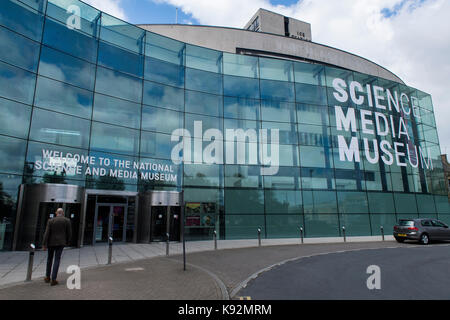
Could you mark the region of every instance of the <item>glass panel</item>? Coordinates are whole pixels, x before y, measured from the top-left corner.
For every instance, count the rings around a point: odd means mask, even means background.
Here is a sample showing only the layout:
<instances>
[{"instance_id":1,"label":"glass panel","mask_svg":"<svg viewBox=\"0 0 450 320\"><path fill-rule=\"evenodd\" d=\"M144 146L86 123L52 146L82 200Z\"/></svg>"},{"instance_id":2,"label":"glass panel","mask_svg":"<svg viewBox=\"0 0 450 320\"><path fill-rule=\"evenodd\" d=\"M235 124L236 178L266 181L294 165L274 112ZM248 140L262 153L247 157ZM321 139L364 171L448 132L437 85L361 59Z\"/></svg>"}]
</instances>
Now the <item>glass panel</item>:
<instances>
[{"instance_id":1,"label":"glass panel","mask_svg":"<svg viewBox=\"0 0 450 320\"><path fill-rule=\"evenodd\" d=\"M35 105L41 107L85 118L90 119L92 110L92 102L93 96L92 92L74 87L61 82L42 77L38 77L38 81L36 91Z\"/></svg>"},{"instance_id":2,"label":"glass panel","mask_svg":"<svg viewBox=\"0 0 450 320\"><path fill-rule=\"evenodd\" d=\"M102 13L101 22L101 26L100 38L111 43L122 47L137 53L143 54L144 50L145 38L145 31L140 28L125 22L109 15Z\"/></svg>"},{"instance_id":3,"label":"glass panel","mask_svg":"<svg viewBox=\"0 0 450 320\"><path fill-rule=\"evenodd\" d=\"M261 100L261 108L262 120L267 121L271 121L290 122L295 123L296 121L295 108L295 104L277 101L273 101Z\"/></svg>"},{"instance_id":4,"label":"glass panel","mask_svg":"<svg viewBox=\"0 0 450 320\"><path fill-rule=\"evenodd\" d=\"M372 231L372 235L380 235L381 233L381 228L379 227L383 226L384 234L390 233L396 223L396 216L393 210L391 213L381 214L371 214L370 216Z\"/></svg>"},{"instance_id":5,"label":"glass panel","mask_svg":"<svg viewBox=\"0 0 450 320\"><path fill-rule=\"evenodd\" d=\"M171 159L172 144L170 135L152 132L146 132L144 130L141 134L141 156L145 157L160 158L167 159Z\"/></svg>"},{"instance_id":6,"label":"glass panel","mask_svg":"<svg viewBox=\"0 0 450 320\"><path fill-rule=\"evenodd\" d=\"M262 122L262 128L264 129L268 129L270 133L270 131L275 129L279 130L279 143L282 144L297 144L298 142L298 137L296 127L296 125L291 123L269 122Z\"/></svg>"},{"instance_id":7,"label":"glass panel","mask_svg":"<svg viewBox=\"0 0 450 320\"><path fill-rule=\"evenodd\" d=\"M175 110L182 111L184 110L184 90L151 82L144 81L144 95L143 100L144 104L156 106Z\"/></svg>"},{"instance_id":8,"label":"glass panel","mask_svg":"<svg viewBox=\"0 0 450 320\"><path fill-rule=\"evenodd\" d=\"M98 64L109 68L129 74L136 77L143 77L143 56L121 48L100 41L98 52Z\"/></svg>"},{"instance_id":9,"label":"glass panel","mask_svg":"<svg viewBox=\"0 0 450 320\"><path fill-rule=\"evenodd\" d=\"M185 48L185 44L181 42L162 36L155 34L156 33L147 32L146 37L146 48L145 52L146 56L158 59L159 60L165 61L175 65L184 66L185 59L184 54Z\"/></svg>"},{"instance_id":10,"label":"glass panel","mask_svg":"<svg viewBox=\"0 0 450 320\"><path fill-rule=\"evenodd\" d=\"M294 79L293 67L293 63L289 61L280 60L264 58L259 58L260 68L260 75L261 79L267 79L283 81L288 81L292 82Z\"/></svg>"},{"instance_id":11,"label":"glass panel","mask_svg":"<svg viewBox=\"0 0 450 320\"><path fill-rule=\"evenodd\" d=\"M225 221L226 239L255 239L257 236L257 229L261 228L263 236L265 232L264 229L264 215L230 215L226 214L225 217Z\"/></svg>"},{"instance_id":12,"label":"glass panel","mask_svg":"<svg viewBox=\"0 0 450 320\"><path fill-rule=\"evenodd\" d=\"M330 131L329 127L303 124L298 124L298 130L299 140L301 145L307 145L319 147L331 147L331 140Z\"/></svg>"},{"instance_id":13,"label":"glass panel","mask_svg":"<svg viewBox=\"0 0 450 320\"><path fill-rule=\"evenodd\" d=\"M260 109L260 104L259 100L254 100L239 98L228 97L224 97L224 117L229 118L235 118L244 119L255 120L259 119Z\"/></svg>"},{"instance_id":14,"label":"glass panel","mask_svg":"<svg viewBox=\"0 0 450 320\"><path fill-rule=\"evenodd\" d=\"M34 107L32 124L30 134L30 139L49 143L87 149L89 145L90 121L70 116L60 114L44 110Z\"/></svg>"},{"instance_id":15,"label":"glass panel","mask_svg":"<svg viewBox=\"0 0 450 320\"><path fill-rule=\"evenodd\" d=\"M93 122L92 126L91 143L91 147L93 150L117 153L128 154L133 155L138 153L139 147L139 131L120 127Z\"/></svg>"},{"instance_id":16,"label":"glass panel","mask_svg":"<svg viewBox=\"0 0 450 320\"><path fill-rule=\"evenodd\" d=\"M34 74L12 66L8 65L4 63L0 62L0 96L12 99L31 105L33 100L33 94L35 82L35 76Z\"/></svg>"},{"instance_id":17,"label":"glass panel","mask_svg":"<svg viewBox=\"0 0 450 320\"><path fill-rule=\"evenodd\" d=\"M42 48L39 69L39 74L45 76L81 87L88 90L93 90L95 75L95 65L86 62L44 46Z\"/></svg>"},{"instance_id":18,"label":"glass panel","mask_svg":"<svg viewBox=\"0 0 450 320\"><path fill-rule=\"evenodd\" d=\"M123 100L99 94L95 94L95 102L94 106L93 119L103 122L139 129L141 120L141 105Z\"/></svg>"},{"instance_id":19,"label":"glass panel","mask_svg":"<svg viewBox=\"0 0 450 320\"><path fill-rule=\"evenodd\" d=\"M418 217L417 216L417 210L416 199L414 194L408 194L394 193L394 196L396 211L397 214L411 214L410 218Z\"/></svg>"},{"instance_id":20,"label":"glass panel","mask_svg":"<svg viewBox=\"0 0 450 320\"><path fill-rule=\"evenodd\" d=\"M148 158L143 158L143 156L140 160L146 167L140 170L139 185L140 191L154 190L158 190L160 186L175 186L181 189L183 174L181 165L174 165L171 160L167 160ZM163 165L164 170L160 169Z\"/></svg>"},{"instance_id":21,"label":"glass panel","mask_svg":"<svg viewBox=\"0 0 450 320\"><path fill-rule=\"evenodd\" d=\"M374 193L371 192L367 193L368 197L370 212L373 213L382 213L391 214L395 213L395 209L393 195L390 193Z\"/></svg>"},{"instance_id":22,"label":"glass panel","mask_svg":"<svg viewBox=\"0 0 450 320\"><path fill-rule=\"evenodd\" d=\"M215 165L189 164L184 164L184 186L206 186L219 187L223 186L223 166Z\"/></svg>"},{"instance_id":23,"label":"glass panel","mask_svg":"<svg viewBox=\"0 0 450 320\"><path fill-rule=\"evenodd\" d=\"M420 213L429 214L434 214L436 213L436 209L434 201L433 195L429 195L417 194L416 197L417 199L418 209L419 215Z\"/></svg>"},{"instance_id":24,"label":"glass panel","mask_svg":"<svg viewBox=\"0 0 450 320\"><path fill-rule=\"evenodd\" d=\"M139 103L141 102L142 90L142 81L137 78L115 71L99 67L97 69L96 87L96 91L132 101Z\"/></svg>"},{"instance_id":25,"label":"glass panel","mask_svg":"<svg viewBox=\"0 0 450 320\"><path fill-rule=\"evenodd\" d=\"M186 91L186 100L185 111L188 112L208 115L215 116L222 116L222 104L223 104L222 100L222 96L220 96L209 94L191 91Z\"/></svg>"},{"instance_id":26,"label":"glass panel","mask_svg":"<svg viewBox=\"0 0 450 320\"><path fill-rule=\"evenodd\" d=\"M279 167L277 173L273 175L264 175L264 189L300 189L300 179L299 177L300 173L300 169L295 167Z\"/></svg>"},{"instance_id":27,"label":"glass panel","mask_svg":"<svg viewBox=\"0 0 450 320\"><path fill-rule=\"evenodd\" d=\"M327 99L326 88L324 87L315 86L306 84L301 84L297 83L295 84L296 94L296 101L302 103L306 103L322 105L327 105Z\"/></svg>"},{"instance_id":28,"label":"glass panel","mask_svg":"<svg viewBox=\"0 0 450 320\"><path fill-rule=\"evenodd\" d=\"M347 213L351 214L358 213L368 213L368 205L366 193L362 192L338 192L337 195L338 196L339 210L340 213Z\"/></svg>"},{"instance_id":29,"label":"glass panel","mask_svg":"<svg viewBox=\"0 0 450 320\"><path fill-rule=\"evenodd\" d=\"M264 192L261 190L247 190L229 189L225 189L225 207L227 215L232 214L250 214L257 215L264 214ZM256 228L254 231L256 237Z\"/></svg>"},{"instance_id":30,"label":"glass panel","mask_svg":"<svg viewBox=\"0 0 450 320\"><path fill-rule=\"evenodd\" d=\"M152 58L146 57L145 62L145 79L157 82L175 86L180 87L184 87L185 77L185 69L183 65L175 64Z\"/></svg>"},{"instance_id":31,"label":"glass panel","mask_svg":"<svg viewBox=\"0 0 450 320\"><path fill-rule=\"evenodd\" d=\"M41 39L43 23L43 15L32 9L24 5L17 1L6 1L2 0L4 1L0 1L0 24L8 28L24 35L36 41L40 41ZM36 1L35 3L37 6L38 4Z\"/></svg>"},{"instance_id":32,"label":"glass panel","mask_svg":"<svg viewBox=\"0 0 450 320\"><path fill-rule=\"evenodd\" d=\"M295 99L294 84L292 83L278 81L266 80L260 80L261 99L271 100L290 101L294 101Z\"/></svg>"},{"instance_id":33,"label":"glass panel","mask_svg":"<svg viewBox=\"0 0 450 320\"><path fill-rule=\"evenodd\" d=\"M88 34L89 35L97 35L98 24L96 23L100 17L100 11L82 2L75 0L48 0L47 10L46 14L59 21ZM80 18L79 21L79 25L75 25L76 21L75 16ZM73 10L72 5L78 6L79 10Z\"/></svg>"},{"instance_id":34,"label":"glass panel","mask_svg":"<svg viewBox=\"0 0 450 320\"><path fill-rule=\"evenodd\" d=\"M328 107L324 106L311 105L307 104L297 104L297 121L300 123L310 124L317 125L329 125L328 111Z\"/></svg>"},{"instance_id":35,"label":"glass panel","mask_svg":"<svg viewBox=\"0 0 450 320\"><path fill-rule=\"evenodd\" d=\"M302 191L303 196L304 210L305 214L308 213L312 213L321 215L325 213L337 213L337 208L336 197L336 192L330 191ZM337 214L336 215L337 220Z\"/></svg>"},{"instance_id":36,"label":"glass panel","mask_svg":"<svg viewBox=\"0 0 450 320\"><path fill-rule=\"evenodd\" d=\"M346 236L366 236L371 234L369 215L367 214L358 214L355 213L351 214L340 214L340 222L341 226L345 226Z\"/></svg>"},{"instance_id":37,"label":"glass panel","mask_svg":"<svg viewBox=\"0 0 450 320\"><path fill-rule=\"evenodd\" d=\"M5 28L0 27L0 43L2 44L0 47L0 60L8 63L28 70L34 72L36 72L39 56L39 44L28 39L20 35L10 31Z\"/></svg>"},{"instance_id":38,"label":"glass panel","mask_svg":"<svg viewBox=\"0 0 450 320\"><path fill-rule=\"evenodd\" d=\"M276 190L265 190L265 208L266 214L299 214L303 213L302 195L300 191Z\"/></svg>"},{"instance_id":39,"label":"glass panel","mask_svg":"<svg viewBox=\"0 0 450 320\"><path fill-rule=\"evenodd\" d=\"M237 188L241 187L254 188L262 188L262 178L260 172L260 166L239 166L225 165L225 187L233 187Z\"/></svg>"},{"instance_id":40,"label":"glass panel","mask_svg":"<svg viewBox=\"0 0 450 320\"><path fill-rule=\"evenodd\" d=\"M222 94L223 90L222 75L216 73L208 72L187 68L186 69L186 88L188 89L205 92L217 94Z\"/></svg>"},{"instance_id":41,"label":"glass panel","mask_svg":"<svg viewBox=\"0 0 450 320\"><path fill-rule=\"evenodd\" d=\"M333 169L317 168L301 168L301 180L303 189L327 189L331 190L336 188L335 184L334 173Z\"/></svg>"},{"instance_id":42,"label":"glass panel","mask_svg":"<svg viewBox=\"0 0 450 320\"><path fill-rule=\"evenodd\" d=\"M325 67L321 65L304 63L294 62L295 78L295 82L300 83L323 86L325 85Z\"/></svg>"},{"instance_id":43,"label":"glass panel","mask_svg":"<svg viewBox=\"0 0 450 320\"><path fill-rule=\"evenodd\" d=\"M222 73L222 52L195 46L187 44L186 47L186 66L192 68L213 72L218 73Z\"/></svg>"},{"instance_id":44,"label":"glass panel","mask_svg":"<svg viewBox=\"0 0 450 320\"><path fill-rule=\"evenodd\" d=\"M313 167L332 168L333 164L331 153L326 147L302 146L300 146L300 162L301 166L306 167Z\"/></svg>"},{"instance_id":45,"label":"glass panel","mask_svg":"<svg viewBox=\"0 0 450 320\"><path fill-rule=\"evenodd\" d=\"M189 131L191 135L194 135L195 133L194 127L195 123L193 122L199 122L201 123L197 123L199 130L203 133L207 131L209 129L215 129L222 130L223 126L223 122L221 118L209 116L206 116L190 114L186 113L185 116L185 128Z\"/></svg>"},{"instance_id":46,"label":"glass panel","mask_svg":"<svg viewBox=\"0 0 450 320\"><path fill-rule=\"evenodd\" d=\"M224 76L224 95L229 96L235 96L240 97L247 98L260 99L259 84L259 79L252 79L240 77L230 76Z\"/></svg>"},{"instance_id":47,"label":"glass panel","mask_svg":"<svg viewBox=\"0 0 450 320\"><path fill-rule=\"evenodd\" d=\"M24 140L3 136L0 135L0 159L3 159L0 162L0 172L5 173L23 174L25 156L26 146L26 141Z\"/></svg>"},{"instance_id":48,"label":"glass panel","mask_svg":"<svg viewBox=\"0 0 450 320\"><path fill-rule=\"evenodd\" d=\"M96 39L81 32L67 28L65 24L57 22L49 18L46 19L44 34L43 43L52 47L93 63L95 63L97 58L97 43Z\"/></svg>"},{"instance_id":49,"label":"glass panel","mask_svg":"<svg viewBox=\"0 0 450 320\"><path fill-rule=\"evenodd\" d=\"M184 121L184 117L183 113L175 111L154 107L144 106L142 110L142 130L146 130L159 132L171 134L175 130L179 128L183 128Z\"/></svg>"},{"instance_id":50,"label":"glass panel","mask_svg":"<svg viewBox=\"0 0 450 320\"><path fill-rule=\"evenodd\" d=\"M249 56L233 54L227 53L223 53L224 67L224 74L245 77L254 78L258 78L259 76L258 62L258 58Z\"/></svg>"},{"instance_id":51,"label":"glass panel","mask_svg":"<svg viewBox=\"0 0 450 320\"><path fill-rule=\"evenodd\" d=\"M334 236L335 237L339 236L339 222L337 214L323 214L325 213L317 214L311 214L305 212L304 216L305 224L304 231L306 237L330 237Z\"/></svg>"},{"instance_id":52,"label":"glass panel","mask_svg":"<svg viewBox=\"0 0 450 320\"><path fill-rule=\"evenodd\" d=\"M28 137L28 133L31 114L31 107L8 100L0 98L0 134L8 135L26 139Z\"/></svg>"},{"instance_id":53,"label":"glass panel","mask_svg":"<svg viewBox=\"0 0 450 320\"><path fill-rule=\"evenodd\" d=\"M337 68L329 67L325 67L326 69L326 83L327 87L331 88L333 88L333 82L335 78L339 78L343 80L347 83L347 88L348 88L351 81L353 81L353 75L352 71Z\"/></svg>"},{"instance_id":54,"label":"glass panel","mask_svg":"<svg viewBox=\"0 0 450 320\"><path fill-rule=\"evenodd\" d=\"M299 237L299 230L302 225L303 227L303 217L300 215L266 215L266 220L267 238L273 238L277 239L282 238L295 238Z\"/></svg>"}]
</instances>

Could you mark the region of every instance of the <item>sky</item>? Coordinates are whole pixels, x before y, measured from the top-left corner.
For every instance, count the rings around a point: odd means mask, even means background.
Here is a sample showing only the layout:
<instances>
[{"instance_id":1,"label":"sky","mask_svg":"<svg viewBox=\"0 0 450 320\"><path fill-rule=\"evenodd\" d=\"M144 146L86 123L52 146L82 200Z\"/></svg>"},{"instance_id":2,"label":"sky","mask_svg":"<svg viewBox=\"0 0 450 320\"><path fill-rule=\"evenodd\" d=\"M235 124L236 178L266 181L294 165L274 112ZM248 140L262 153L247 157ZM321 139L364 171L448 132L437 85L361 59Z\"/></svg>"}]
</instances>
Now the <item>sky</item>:
<instances>
[{"instance_id":1,"label":"sky","mask_svg":"<svg viewBox=\"0 0 450 320\"><path fill-rule=\"evenodd\" d=\"M450 154L450 86L450 0L244 0L84 0L97 8L134 24L155 23L176 23L176 8L178 8L178 23L211 25L242 28L260 7L294 18L311 23L313 41L341 49L361 56L381 65L397 75L409 86L419 89L432 95L442 154Z\"/></svg>"}]
</instances>

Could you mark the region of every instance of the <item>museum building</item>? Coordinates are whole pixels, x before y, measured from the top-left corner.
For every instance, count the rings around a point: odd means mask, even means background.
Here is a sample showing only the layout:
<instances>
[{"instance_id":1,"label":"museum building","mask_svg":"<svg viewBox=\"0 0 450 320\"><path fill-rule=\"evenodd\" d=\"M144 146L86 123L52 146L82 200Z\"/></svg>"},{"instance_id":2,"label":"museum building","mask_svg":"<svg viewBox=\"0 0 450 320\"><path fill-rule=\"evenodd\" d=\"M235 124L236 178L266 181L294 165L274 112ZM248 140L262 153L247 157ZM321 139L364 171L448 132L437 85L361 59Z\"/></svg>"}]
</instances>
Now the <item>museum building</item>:
<instances>
[{"instance_id":1,"label":"museum building","mask_svg":"<svg viewBox=\"0 0 450 320\"><path fill-rule=\"evenodd\" d=\"M347 236L378 236L382 226L388 235L399 218L434 217L450 224L450 210L431 96L406 84L392 72L362 57L312 41L311 24L260 9L243 29L186 25L132 25L76 0L1 0L0 9L0 250L24 250L32 243L40 246L47 221L61 206L72 223L73 235L72 246L93 245L106 241L146 243L155 241L208 240L216 233L219 239L255 239L260 228L263 238L298 238L301 227L305 237L338 237L345 226Z\"/></svg>"}]
</instances>

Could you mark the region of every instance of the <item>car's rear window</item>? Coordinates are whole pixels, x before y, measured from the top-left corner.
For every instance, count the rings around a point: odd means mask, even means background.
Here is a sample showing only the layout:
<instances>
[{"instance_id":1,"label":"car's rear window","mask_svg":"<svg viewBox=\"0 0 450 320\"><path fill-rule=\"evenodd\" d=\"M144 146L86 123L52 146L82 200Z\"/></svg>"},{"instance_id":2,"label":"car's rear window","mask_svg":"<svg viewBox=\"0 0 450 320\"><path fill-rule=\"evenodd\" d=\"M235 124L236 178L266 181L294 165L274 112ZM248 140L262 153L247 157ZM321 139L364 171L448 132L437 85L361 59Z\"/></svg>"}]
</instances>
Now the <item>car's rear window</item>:
<instances>
[{"instance_id":1,"label":"car's rear window","mask_svg":"<svg viewBox=\"0 0 450 320\"><path fill-rule=\"evenodd\" d=\"M412 220L400 220L399 223L400 226L414 226L414 221Z\"/></svg>"}]
</instances>

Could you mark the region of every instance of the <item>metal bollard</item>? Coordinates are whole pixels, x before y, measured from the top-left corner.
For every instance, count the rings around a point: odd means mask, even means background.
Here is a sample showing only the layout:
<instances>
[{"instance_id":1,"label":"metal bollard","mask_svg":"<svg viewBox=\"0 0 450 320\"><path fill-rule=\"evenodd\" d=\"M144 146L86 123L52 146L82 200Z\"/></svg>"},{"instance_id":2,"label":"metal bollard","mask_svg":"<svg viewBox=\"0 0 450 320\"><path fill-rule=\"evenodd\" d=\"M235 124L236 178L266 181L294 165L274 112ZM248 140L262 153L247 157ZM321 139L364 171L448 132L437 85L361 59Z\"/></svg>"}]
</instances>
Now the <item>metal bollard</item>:
<instances>
[{"instance_id":1,"label":"metal bollard","mask_svg":"<svg viewBox=\"0 0 450 320\"><path fill-rule=\"evenodd\" d=\"M303 229L301 226L300 229L301 242L303 245L304 241Z\"/></svg>"},{"instance_id":2,"label":"metal bollard","mask_svg":"<svg viewBox=\"0 0 450 320\"><path fill-rule=\"evenodd\" d=\"M262 229L258 228L258 246L261 247L261 230Z\"/></svg>"},{"instance_id":3,"label":"metal bollard","mask_svg":"<svg viewBox=\"0 0 450 320\"><path fill-rule=\"evenodd\" d=\"M112 262L112 252L113 238L111 236L107 239L109 240L108 243L108 263L106 264L110 265Z\"/></svg>"},{"instance_id":4,"label":"metal bollard","mask_svg":"<svg viewBox=\"0 0 450 320\"><path fill-rule=\"evenodd\" d=\"M214 249L216 250L218 249L217 244L217 233L214 229L213 235L214 239Z\"/></svg>"},{"instance_id":5,"label":"metal bollard","mask_svg":"<svg viewBox=\"0 0 450 320\"><path fill-rule=\"evenodd\" d=\"M31 281L32 276L33 264L34 262L35 246L34 244L30 244L30 247L31 249L29 253L29 258L27 274L26 279L25 281L27 282Z\"/></svg>"},{"instance_id":6,"label":"metal bollard","mask_svg":"<svg viewBox=\"0 0 450 320\"><path fill-rule=\"evenodd\" d=\"M167 240L166 245L166 256L169 256L169 245L170 237L169 233L166 233Z\"/></svg>"},{"instance_id":7,"label":"metal bollard","mask_svg":"<svg viewBox=\"0 0 450 320\"><path fill-rule=\"evenodd\" d=\"M346 231L344 230L346 230L344 225L342 228L343 234L344 242L346 242Z\"/></svg>"},{"instance_id":8,"label":"metal bollard","mask_svg":"<svg viewBox=\"0 0 450 320\"><path fill-rule=\"evenodd\" d=\"M384 230L383 226L381 226L380 229L381 229L382 241L385 241Z\"/></svg>"}]
</instances>

